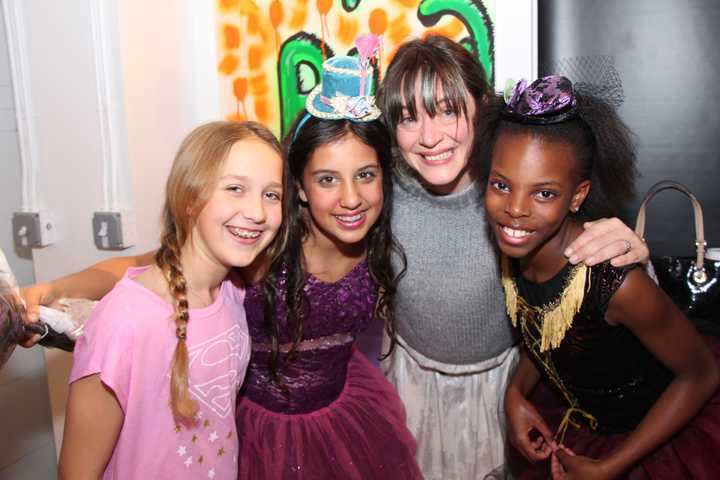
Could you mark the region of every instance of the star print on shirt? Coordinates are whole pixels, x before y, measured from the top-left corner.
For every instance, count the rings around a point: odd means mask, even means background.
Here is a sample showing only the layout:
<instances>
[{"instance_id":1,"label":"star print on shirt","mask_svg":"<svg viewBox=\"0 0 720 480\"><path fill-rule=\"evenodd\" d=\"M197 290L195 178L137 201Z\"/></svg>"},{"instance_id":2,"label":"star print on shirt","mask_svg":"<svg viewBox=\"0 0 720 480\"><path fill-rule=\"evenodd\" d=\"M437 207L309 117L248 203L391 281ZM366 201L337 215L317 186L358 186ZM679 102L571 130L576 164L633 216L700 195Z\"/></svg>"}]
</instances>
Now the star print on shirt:
<instances>
[{"instance_id":1,"label":"star print on shirt","mask_svg":"<svg viewBox=\"0 0 720 480\"><path fill-rule=\"evenodd\" d=\"M192 458L190 455L185 461L184 463L187 469L193 462Z\"/></svg>"},{"instance_id":2,"label":"star print on shirt","mask_svg":"<svg viewBox=\"0 0 720 480\"><path fill-rule=\"evenodd\" d=\"M215 478L215 471L214 469L210 469L208 472L208 478L213 479Z\"/></svg>"},{"instance_id":3,"label":"star print on shirt","mask_svg":"<svg viewBox=\"0 0 720 480\"><path fill-rule=\"evenodd\" d=\"M209 439L210 443L214 443L219 437L219 436L216 431L214 431L209 435Z\"/></svg>"},{"instance_id":4,"label":"star print on shirt","mask_svg":"<svg viewBox=\"0 0 720 480\"><path fill-rule=\"evenodd\" d=\"M184 446L179 446L177 452L179 456L183 456L186 455L187 451L187 448Z\"/></svg>"}]
</instances>

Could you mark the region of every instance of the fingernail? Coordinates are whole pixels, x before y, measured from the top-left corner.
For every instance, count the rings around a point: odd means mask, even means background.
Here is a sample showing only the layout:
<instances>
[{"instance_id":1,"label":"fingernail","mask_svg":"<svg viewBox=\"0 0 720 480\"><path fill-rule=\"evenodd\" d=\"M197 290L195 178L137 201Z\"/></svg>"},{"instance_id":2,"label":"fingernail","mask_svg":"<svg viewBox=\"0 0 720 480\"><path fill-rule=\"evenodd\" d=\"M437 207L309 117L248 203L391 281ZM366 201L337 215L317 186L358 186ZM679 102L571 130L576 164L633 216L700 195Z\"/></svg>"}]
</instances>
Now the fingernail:
<instances>
[{"instance_id":1,"label":"fingernail","mask_svg":"<svg viewBox=\"0 0 720 480\"><path fill-rule=\"evenodd\" d=\"M577 264L579 260L579 258L577 256L573 255L569 257L569 262L572 264Z\"/></svg>"},{"instance_id":2,"label":"fingernail","mask_svg":"<svg viewBox=\"0 0 720 480\"><path fill-rule=\"evenodd\" d=\"M595 258L593 257L589 257L585 260L585 264L588 266L590 266L594 265L595 261Z\"/></svg>"},{"instance_id":3,"label":"fingernail","mask_svg":"<svg viewBox=\"0 0 720 480\"><path fill-rule=\"evenodd\" d=\"M564 252L564 256L569 257L572 255L573 251L571 248L566 248Z\"/></svg>"}]
</instances>

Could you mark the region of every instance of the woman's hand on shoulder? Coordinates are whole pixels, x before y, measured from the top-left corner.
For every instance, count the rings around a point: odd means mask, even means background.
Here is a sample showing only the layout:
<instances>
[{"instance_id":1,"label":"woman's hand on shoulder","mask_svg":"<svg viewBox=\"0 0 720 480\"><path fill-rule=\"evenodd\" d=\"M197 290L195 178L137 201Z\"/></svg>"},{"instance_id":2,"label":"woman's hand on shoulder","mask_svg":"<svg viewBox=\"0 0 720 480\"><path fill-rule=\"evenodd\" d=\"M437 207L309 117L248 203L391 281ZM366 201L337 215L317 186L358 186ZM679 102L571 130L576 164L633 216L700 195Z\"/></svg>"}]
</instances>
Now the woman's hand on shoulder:
<instances>
[{"instance_id":1,"label":"woman's hand on shoulder","mask_svg":"<svg viewBox=\"0 0 720 480\"><path fill-rule=\"evenodd\" d=\"M583 226L585 231L574 240L564 253L572 264L583 262L590 266L610 260L613 266L620 267L635 263L646 263L649 258L649 250L644 240L637 236L634 231L617 218L610 218L587 222Z\"/></svg>"}]
</instances>

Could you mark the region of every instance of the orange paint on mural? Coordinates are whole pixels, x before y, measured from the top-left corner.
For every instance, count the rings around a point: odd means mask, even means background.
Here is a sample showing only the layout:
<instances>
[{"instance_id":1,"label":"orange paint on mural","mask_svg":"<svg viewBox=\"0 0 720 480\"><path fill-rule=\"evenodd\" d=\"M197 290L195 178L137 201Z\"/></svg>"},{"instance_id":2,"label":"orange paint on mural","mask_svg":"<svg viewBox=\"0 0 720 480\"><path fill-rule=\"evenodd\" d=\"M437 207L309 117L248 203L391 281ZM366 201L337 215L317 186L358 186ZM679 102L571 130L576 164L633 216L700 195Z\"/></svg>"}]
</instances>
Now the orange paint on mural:
<instances>
[{"instance_id":1,"label":"orange paint on mural","mask_svg":"<svg viewBox=\"0 0 720 480\"><path fill-rule=\"evenodd\" d=\"M400 44L409 36L412 31L404 15L400 15L390 22L388 34L392 42L396 44Z\"/></svg>"},{"instance_id":2,"label":"orange paint on mural","mask_svg":"<svg viewBox=\"0 0 720 480\"><path fill-rule=\"evenodd\" d=\"M223 36L225 40L225 48L229 50L239 48L240 42L240 34L238 28L233 25L226 24L223 28Z\"/></svg>"},{"instance_id":3,"label":"orange paint on mural","mask_svg":"<svg viewBox=\"0 0 720 480\"><path fill-rule=\"evenodd\" d=\"M241 102L243 101L246 95L247 91L247 79L243 77L237 77L233 82L233 92L236 99Z\"/></svg>"},{"instance_id":4,"label":"orange paint on mural","mask_svg":"<svg viewBox=\"0 0 720 480\"><path fill-rule=\"evenodd\" d=\"M461 21L454 17L450 17L450 18L445 26L441 27L441 31L448 37L453 38L459 35L465 31L465 25Z\"/></svg>"},{"instance_id":5,"label":"orange paint on mural","mask_svg":"<svg viewBox=\"0 0 720 480\"><path fill-rule=\"evenodd\" d=\"M373 10L370 15L369 20L369 27L372 34L379 35L383 35L387 27L387 15L385 11L379 8Z\"/></svg>"},{"instance_id":6,"label":"orange paint on mural","mask_svg":"<svg viewBox=\"0 0 720 480\"><path fill-rule=\"evenodd\" d=\"M225 117L227 121L244 121L248 119L244 116L244 115L236 113L231 113L233 114L229 114Z\"/></svg>"},{"instance_id":7,"label":"orange paint on mural","mask_svg":"<svg viewBox=\"0 0 720 480\"><path fill-rule=\"evenodd\" d=\"M421 0L392 0L396 3L400 5L405 8L414 10L419 4Z\"/></svg>"},{"instance_id":8,"label":"orange paint on mural","mask_svg":"<svg viewBox=\"0 0 720 480\"><path fill-rule=\"evenodd\" d=\"M248 54L248 66L251 70L255 70L259 69L262 65L262 61L264 56L264 50L262 45L254 44L249 47Z\"/></svg>"},{"instance_id":9,"label":"orange paint on mural","mask_svg":"<svg viewBox=\"0 0 720 480\"><path fill-rule=\"evenodd\" d=\"M256 98L254 104L254 108L257 120L268 125L272 117L271 113L268 107L267 102L264 98Z\"/></svg>"},{"instance_id":10,"label":"orange paint on mural","mask_svg":"<svg viewBox=\"0 0 720 480\"><path fill-rule=\"evenodd\" d=\"M354 18L343 16L338 16L338 26L336 34L336 40L347 46L351 45L356 37L358 32L358 21Z\"/></svg>"},{"instance_id":11,"label":"orange paint on mural","mask_svg":"<svg viewBox=\"0 0 720 480\"><path fill-rule=\"evenodd\" d=\"M240 0L238 14L247 16L253 14L257 15L257 14L261 13L258 5L252 0Z\"/></svg>"},{"instance_id":12,"label":"orange paint on mural","mask_svg":"<svg viewBox=\"0 0 720 480\"><path fill-rule=\"evenodd\" d=\"M279 0L275 0L271 3L269 12L270 18L271 23L274 28L276 28L282 23L283 17L283 7L282 2L281 4Z\"/></svg>"},{"instance_id":13,"label":"orange paint on mural","mask_svg":"<svg viewBox=\"0 0 720 480\"><path fill-rule=\"evenodd\" d=\"M303 30L305 26L307 18L308 10L307 4L307 0L298 0L295 4L292 14L292 17L289 23L289 26L292 31Z\"/></svg>"},{"instance_id":14,"label":"orange paint on mural","mask_svg":"<svg viewBox=\"0 0 720 480\"><path fill-rule=\"evenodd\" d=\"M265 19L259 27L259 31L262 42L265 47L265 55L274 55L275 53L274 45L275 37L275 31L266 19Z\"/></svg>"},{"instance_id":15,"label":"orange paint on mural","mask_svg":"<svg viewBox=\"0 0 720 480\"><path fill-rule=\"evenodd\" d=\"M241 1L237 0L219 0L219 7L221 11L228 12L239 7Z\"/></svg>"},{"instance_id":16,"label":"orange paint on mural","mask_svg":"<svg viewBox=\"0 0 720 480\"><path fill-rule=\"evenodd\" d=\"M230 75L234 72L238 65L239 61L237 55L231 54L227 54L221 61L218 67L219 72L225 75Z\"/></svg>"},{"instance_id":17,"label":"orange paint on mural","mask_svg":"<svg viewBox=\"0 0 720 480\"><path fill-rule=\"evenodd\" d=\"M317 9L320 14L327 14L330 10L332 6L332 0L316 0L316 5Z\"/></svg>"},{"instance_id":18,"label":"orange paint on mural","mask_svg":"<svg viewBox=\"0 0 720 480\"><path fill-rule=\"evenodd\" d=\"M451 39L456 39L460 35L465 32L465 25L459 20L453 17L452 17L444 25L433 28L428 29L423 32L422 38L426 38L431 35L441 35L447 37Z\"/></svg>"},{"instance_id":19,"label":"orange paint on mural","mask_svg":"<svg viewBox=\"0 0 720 480\"><path fill-rule=\"evenodd\" d=\"M247 33L250 35L258 35L260 32L259 17L260 16L254 13L250 13L248 16L248 24Z\"/></svg>"},{"instance_id":20,"label":"orange paint on mural","mask_svg":"<svg viewBox=\"0 0 720 480\"><path fill-rule=\"evenodd\" d=\"M251 95L255 96L264 95L269 92L269 87L265 73L261 73L261 74L250 77L250 91Z\"/></svg>"}]
</instances>

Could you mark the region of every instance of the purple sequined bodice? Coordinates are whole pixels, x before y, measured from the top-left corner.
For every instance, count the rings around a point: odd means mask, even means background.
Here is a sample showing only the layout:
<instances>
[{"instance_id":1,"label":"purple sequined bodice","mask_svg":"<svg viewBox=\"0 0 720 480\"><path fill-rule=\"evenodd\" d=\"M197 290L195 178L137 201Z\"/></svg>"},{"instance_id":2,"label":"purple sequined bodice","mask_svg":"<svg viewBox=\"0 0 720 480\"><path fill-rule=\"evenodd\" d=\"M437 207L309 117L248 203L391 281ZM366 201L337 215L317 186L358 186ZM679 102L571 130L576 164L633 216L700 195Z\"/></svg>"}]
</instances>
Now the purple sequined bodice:
<instances>
[{"instance_id":1,"label":"purple sequined bodice","mask_svg":"<svg viewBox=\"0 0 720 480\"><path fill-rule=\"evenodd\" d=\"M363 261L344 277L335 283L325 283L310 275L304 288L309 304L309 312L303 324L303 339L292 362L287 364L283 350L280 354L280 375L286 391L271 377L269 365L271 339L264 321L264 295L260 286L248 288L245 299L245 306L249 330L252 338L252 354L243 389L244 396L270 410L286 413L306 413L326 406L338 397L343 389L355 334L366 329L373 318L377 295L377 286L368 273L367 261ZM292 342L294 329L286 329L285 280L282 276L279 281L279 300L276 309L280 335L279 341L281 345Z\"/></svg>"}]
</instances>

